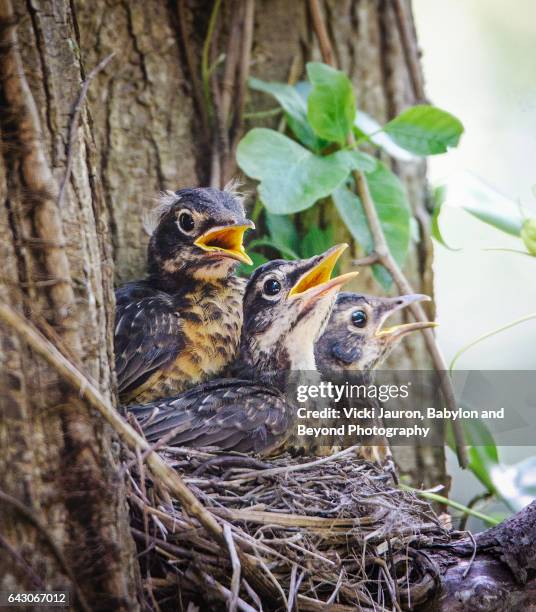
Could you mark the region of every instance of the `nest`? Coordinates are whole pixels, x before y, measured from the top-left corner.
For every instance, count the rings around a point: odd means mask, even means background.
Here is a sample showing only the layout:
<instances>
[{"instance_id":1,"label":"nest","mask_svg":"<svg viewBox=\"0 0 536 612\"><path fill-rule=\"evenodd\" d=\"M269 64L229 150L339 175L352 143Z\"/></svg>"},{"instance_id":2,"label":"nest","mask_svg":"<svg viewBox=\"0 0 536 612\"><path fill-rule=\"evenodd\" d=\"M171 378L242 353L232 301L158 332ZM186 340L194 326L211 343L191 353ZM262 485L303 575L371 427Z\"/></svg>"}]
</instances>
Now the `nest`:
<instances>
[{"instance_id":1,"label":"nest","mask_svg":"<svg viewBox=\"0 0 536 612\"><path fill-rule=\"evenodd\" d=\"M138 545L146 603L149 609L216 610L220 609L259 610L389 610L414 609L433 596L439 580L438 569L423 550L432 542L449 542L449 535L427 502L397 487L391 474L376 465L357 458L353 448L320 459L281 457L267 463L243 455L231 454L222 455L185 449L168 449L159 452L175 468L197 497L218 519L223 526L224 536L219 542L185 512L146 471L141 460L132 459L129 470L132 531Z\"/></svg>"}]
</instances>

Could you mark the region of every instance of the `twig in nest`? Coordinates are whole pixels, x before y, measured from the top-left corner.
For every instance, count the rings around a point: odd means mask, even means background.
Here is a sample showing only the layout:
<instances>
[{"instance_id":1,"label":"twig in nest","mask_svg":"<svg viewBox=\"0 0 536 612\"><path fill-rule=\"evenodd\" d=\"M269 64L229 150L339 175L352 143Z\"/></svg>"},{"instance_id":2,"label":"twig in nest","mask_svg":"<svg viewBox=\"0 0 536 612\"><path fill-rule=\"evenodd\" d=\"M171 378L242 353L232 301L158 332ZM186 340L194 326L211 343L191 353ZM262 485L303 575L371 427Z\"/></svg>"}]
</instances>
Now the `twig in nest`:
<instances>
[{"instance_id":1,"label":"twig in nest","mask_svg":"<svg viewBox=\"0 0 536 612\"><path fill-rule=\"evenodd\" d=\"M230 524L224 524L223 531L225 540L227 544L232 566L231 591L231 596L228 608L229 612L235 612L237 608L237 602L238 604L241 576L241 567L234 542Z\"/></svg>"},{"instance_id":2,"label":"twig in nest","mask_svg":"<svg viewBox=\"0 0 536 612\"><path fill-rule=\"evenodd\" d=\"M89 89L90 84L97 74L105 68L114 56L116 52L112 52L97 65L88 75L83 83L78 97L74 105L71 117L68 136L67 155L67 160L64 175L60 185L57 201L57 207L61 210L66 187L70 178L74 155L74 151L80 113Z\"/></svg>"},{"instance_id":3,"label":"twig in nest","mask_svg":"<svg viewBox=\"0 0 536 612\"><path fill-rule=\"evenodd\" d=\"M464 579L466 578L470 571L475 559L477 552L477 544L475 539L473 535L470 531L466 531L469 536L473 544L473 550L469 563L467 567L464 571L462 577Z\"/></svg>"},{"instance_id":4,"label":"twig in nest","mask_svg":"<svg viewBox=\"0 0 536 612\"><path fill-rule=\"evenodd\" d=\"M374 263L381 263L390 274L398 290L402 293L414 293L412 286L391 254L381 225L377 211L369 191L367 181L362 171L354 171L357 193L361 201L373 240L374 250ZM447 374L447 365L436 341L433 331L429 329L423 330L425 342L435 368L441 376L441 385L447 405L450 410L455 411L457 406L454 390L451 379ZM326 26L317 0L310 0L310 4L315 31L319 41L324 62L335 67L334 57ZM451 422L455 438L458 461L461 467L467 467L468 460L463 431L460 422L456 420ZM420 303L413 303L409 307L416 320L423 322L428 320L425 312ZM347 139L350 146L356 145L352 132Z\"/></svg>"}]
</instances>

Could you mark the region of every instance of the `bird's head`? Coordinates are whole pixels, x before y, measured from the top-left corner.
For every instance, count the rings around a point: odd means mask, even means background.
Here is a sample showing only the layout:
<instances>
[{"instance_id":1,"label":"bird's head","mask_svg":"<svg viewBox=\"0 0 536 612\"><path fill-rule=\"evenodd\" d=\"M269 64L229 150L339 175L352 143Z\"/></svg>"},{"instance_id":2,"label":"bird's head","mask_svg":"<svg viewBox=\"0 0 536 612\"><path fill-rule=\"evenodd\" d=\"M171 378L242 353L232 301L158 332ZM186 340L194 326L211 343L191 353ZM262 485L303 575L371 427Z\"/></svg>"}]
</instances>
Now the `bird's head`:
<instances>
[{"instance_id":1,"label":"bird's head","mask_svg":"<svg viewBox=\"0 0 536 612\"><path fill-rule=\"evenodd\" d=\"M431 300L427 295L413 294L396 297L378 297L345 292L339 293L326 329L316 345L316 355L319 368L325 373L341 370L369 370L378 366L389 354L402 338L411 332L436 326L435 322L415 322L385 327L384 325L390 316L413 303Z\"/></svg>"},{"instance_id":2,"label":"bird's head","mask_svg":"<svg viewBox=\"0 0 536 612\"><path fill-rule=\"evenodd\" d=\"M153 278L173 283L173 279L186 277L202 280L215 280L227 278L239 262L252 263L243 246L243 236L247 230L254 227L253 222L246 218L241 197L231 190L221 190L210 188L190 188L164 194L155 215L148 253L150 274Z\"/></svg>"},{"instance_id":3,"label":"bird's head","mask_svg":"<svg viewBox=\"0 0 536 612\"><path fill-rule=\"evenodd\" d=\"M324 253L309 259L292 261L276 260L264 264L255 271L248 282L243 302L244 314L242 337L243 361L257 367L261 365L268 369L315 369L314 358L314 342L321 333L328 319L337 293L343 284L356 277L357 271L330 278L337 261L348 245L342 244L330 249Z\"/></svg>"}]
</instances>

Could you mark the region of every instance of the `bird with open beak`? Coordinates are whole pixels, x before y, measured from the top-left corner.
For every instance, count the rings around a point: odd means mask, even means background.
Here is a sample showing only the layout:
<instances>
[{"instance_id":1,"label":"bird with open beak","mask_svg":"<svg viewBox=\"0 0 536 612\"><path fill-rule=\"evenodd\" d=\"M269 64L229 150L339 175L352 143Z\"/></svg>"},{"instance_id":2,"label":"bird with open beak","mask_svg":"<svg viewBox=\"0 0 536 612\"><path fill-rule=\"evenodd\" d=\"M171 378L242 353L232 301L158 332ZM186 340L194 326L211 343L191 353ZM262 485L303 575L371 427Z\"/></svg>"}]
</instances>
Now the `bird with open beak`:
<instances>
[{"instance_id":1,"label":"bird with open beak","mask_svg":"<svg viewBox=\"0 0 536 612\"><path fill-rule=\"evenodd\" d=\"M359 383L373 383L372 371L379 367L404 337L413 332L436 326L435 322L415 322L386 326L387 321L391 316L416 302L429 301L431 297L421 294L413 294L394 297L379 297L346 292L342 292L338 296L325 331L316 343L315 352L317 366L324 378L331 379L340 375L343 379L345 371L350 378L352 370L361 372ZM364 446L360 455L364 458L384 463L391 456L385 439L379 446L375 444ZM314 452L318 454L330 454L340 448L340 441L331 436L318 438ZM368 399L362 401L371 406L377 404L376 400ZM328 426L333 423L322 423Z\"/></svg>"},{"instance_id":2,"label":"bird with open beak","mask_svg":"<svg viewBox=\"0 0 536 612\"><path fill-rule=\"evenodd\" d=\"M216 376L237 357L242 321L242 301L244 281L234 274L238 263L252 263L243 246L243 234L255 225L246 217L241 197L232 191L203 188L194 188L165 193L155 216L155 226L148 246L148 275L146 279L127 283L116 291L115 361L120 397L123 402L153 400L175 394L195 384Z\"/></svg>"},{"instance_id":3,"label":"bird with open beak","mask_svg":"<svg viewBox=\"0 0 536 612\"><path fill-rule=\"evenodd\" d=\"M129 406L129 411L137 417L149 442L165 441L167 445L216 448L269 455L281 450L292 432L296 415L296 407L283 394L293 370L314 369L314 343L322 332L329 318L336 294L343 285L357 275L355 271L331 279L331 274L339 257L347 245L339 245L318 256L305 260L286 261L277 260L266 263L255 271L249 280L243 300L244 315L239 356L235 365L236 378L214 380L200 385L178 396L144 405Z\"/></svg>"},{"instance_id":4,"label":"bird with open beak","mask_svg":"<svg viewBox=\"0 0 536 612\"><path fill-rule=\"evenodd\" d=\"M380 297L344 292L338 295L328 324L325 331L318 341L315 348L316 363L319 370L326 375L341 370L358 370L363 371L375 369L383 362L402 339L412 332L436 326L436 322L414 322L385 327L386 322L391 316L416 302L429 301L431 297L421 294L413 294L395 297Z\"/></svg>"}]
</instances>

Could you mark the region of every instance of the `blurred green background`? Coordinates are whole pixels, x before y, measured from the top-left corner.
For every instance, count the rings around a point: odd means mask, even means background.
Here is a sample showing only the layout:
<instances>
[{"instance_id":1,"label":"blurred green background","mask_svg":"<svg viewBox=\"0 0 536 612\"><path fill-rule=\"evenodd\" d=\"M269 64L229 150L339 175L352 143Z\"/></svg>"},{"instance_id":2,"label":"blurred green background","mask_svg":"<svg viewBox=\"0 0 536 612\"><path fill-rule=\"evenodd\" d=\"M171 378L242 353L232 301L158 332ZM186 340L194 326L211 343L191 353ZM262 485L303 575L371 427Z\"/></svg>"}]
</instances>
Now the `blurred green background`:
<instances>
[{"instance_id":1,"label":"blurred green background","mask_svg":"<svg viewBox=\"0 0 536 612\"><path fill-rule=\"evenodd\" d=\"M515 202L520 202L536 217L536 1L519 0L508 6L501 0L453 0L447 1L413 0L418 37L422 51L427 93L432 103L451 112L463 121L466 131L459 147L442 156L428 159L431 184L440 184L469 172ZM536 310L536 260L519 254L485 251L489 248L519 248L519 240L482 223L455 206L444 206L440 220L443 236L448 244L461 250L452 252L435 242L435 287L439 322L438 337L448 363L461 347L480 335ZM532 320L489 339L471 349L461 357L457 369L536 369L536 320ZM448 469L453 476L452 498L467 504L483 487L470 472L460 472L451 452ZM500 457L504 463L512 464L536 453L536 447L500 447ZM500 512L505 507L494 502L484 508L487 513ZM471 518L468 525L473 529L482 528L480 521Z\"/></svg>"}]
</instances>

